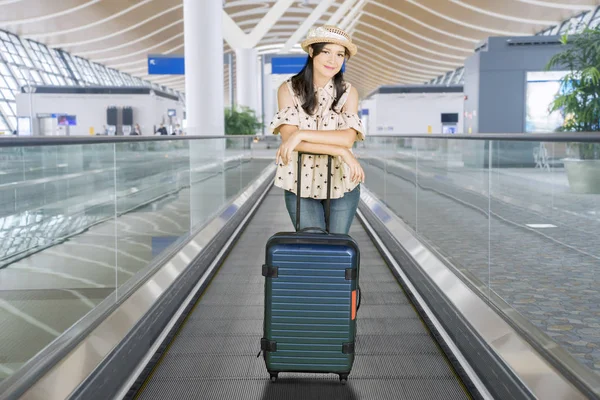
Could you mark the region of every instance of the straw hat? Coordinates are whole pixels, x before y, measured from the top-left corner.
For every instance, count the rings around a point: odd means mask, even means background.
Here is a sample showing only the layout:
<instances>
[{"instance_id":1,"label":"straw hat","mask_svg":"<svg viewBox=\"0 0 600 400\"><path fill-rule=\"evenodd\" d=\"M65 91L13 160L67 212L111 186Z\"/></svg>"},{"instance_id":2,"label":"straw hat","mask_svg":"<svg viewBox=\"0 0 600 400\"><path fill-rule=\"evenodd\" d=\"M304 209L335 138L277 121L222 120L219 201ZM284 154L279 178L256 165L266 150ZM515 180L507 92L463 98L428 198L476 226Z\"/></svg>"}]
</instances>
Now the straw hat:
<instances>
[{"instance_id":1,"label":"straw hat","mask_svg":"<svg viewBox=\"0 0 600 400\"><path fill-rule=\"evenodd\" d=\"M311 29L308 33L306 39L301 44L302 49L309 54L309 48L311 44L320 43L329 43L341 45L348 49L350 56L354 56L357 52L357 46L353 44L349 35L341 29L334 26L325 25L321 27Z\"/></svg>"}]
</instances>

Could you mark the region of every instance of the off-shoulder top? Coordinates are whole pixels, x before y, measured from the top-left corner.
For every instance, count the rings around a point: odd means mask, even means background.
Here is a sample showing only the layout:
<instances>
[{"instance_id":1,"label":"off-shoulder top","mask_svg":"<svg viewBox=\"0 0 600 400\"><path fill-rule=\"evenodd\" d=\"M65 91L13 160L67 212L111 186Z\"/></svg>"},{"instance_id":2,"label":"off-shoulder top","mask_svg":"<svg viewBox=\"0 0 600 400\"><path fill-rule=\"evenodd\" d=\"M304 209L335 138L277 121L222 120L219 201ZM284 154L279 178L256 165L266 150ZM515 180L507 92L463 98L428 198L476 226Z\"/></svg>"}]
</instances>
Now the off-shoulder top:
<instances>
[{"instance_id":1,"label":"off-shoulder top","mask_svg":"<svg viewBox=\"0 0 600 400\"><path fill-rule=\"evenodd\" d=\"M270 131L274 134L278 134L280 126L286 124L298 126L302 130L341 130L349 128L355 129L357 133L357 140L364 140L365 134L360 117L355 113L346 112L344 106L349 96L351 85L346 82L344 92L335 108L332 106L335 99L335 86L332 79L323 87L317 89L318 107L314 115L307 114L302 107L302 102L293 90L291 80L287 80L286 84L294 100L294 106L283 108L276 113L270 125ZM308 197L318 199L327 199L327 155L321 156L303 155L301 171L301 197ZM331 173L331 199L343 197L345 193L352 191L358 184L351 181L348 165L343 161L342 157L333 157ZM297 168L298 152L293 152L292 158L287 165L279 164L277 168L274 185L297 194Z\"/></svg>"}]
</instances>

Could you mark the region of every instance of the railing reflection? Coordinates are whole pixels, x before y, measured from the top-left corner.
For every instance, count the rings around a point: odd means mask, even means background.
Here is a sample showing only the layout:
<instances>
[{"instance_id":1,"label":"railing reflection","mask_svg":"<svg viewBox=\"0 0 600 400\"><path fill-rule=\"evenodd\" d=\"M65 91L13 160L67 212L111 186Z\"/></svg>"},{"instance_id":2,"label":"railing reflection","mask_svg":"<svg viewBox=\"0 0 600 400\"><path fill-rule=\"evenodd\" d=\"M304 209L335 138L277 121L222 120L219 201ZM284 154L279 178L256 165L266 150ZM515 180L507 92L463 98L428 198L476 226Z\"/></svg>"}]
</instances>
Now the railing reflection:
<instances>
[{"instance_id":1,"label":"railing reflection","mask_svg":"<svg viewBox=\"0 0 600 400\"><path fill-rule=\"evenodd\" d=\"M0 141L0 294L3 321L0 344L0 380L10 375L102 302L115 302L127 294L127 288L145 277L153 262L208 222L260 175L272 161L275 149L260 153L252 144L253 136L228 137L86 138L61 138L56 140L37 138Z\"/></svg>"},{"instance_id":2,"label":"railing reflection","mask_svg":"<svg viewBox=\"0 0 600 400\"><path fill-rule=\"evenodd\" d=\"M530 135L474 135L462 137L425 135L384 137L373 135L355 149L366 170L366 186L392 209L413 231L416 236L449 263L471 287L502 310L514 310L505 315L545 352L556 342L560 349L548 353L577 375L600 375L600 326L597 305L600 301L600 250L598 243L600 232L600 159L574 161L575 156L569 149L579 147L579 140L586 141L587 146L600 146L600 136L596 134L574 136ZM573 162L583 164L595 173L568 170ZM586 189L581 191L581 179L585 180Z\"/></svg>"}]
</instances>

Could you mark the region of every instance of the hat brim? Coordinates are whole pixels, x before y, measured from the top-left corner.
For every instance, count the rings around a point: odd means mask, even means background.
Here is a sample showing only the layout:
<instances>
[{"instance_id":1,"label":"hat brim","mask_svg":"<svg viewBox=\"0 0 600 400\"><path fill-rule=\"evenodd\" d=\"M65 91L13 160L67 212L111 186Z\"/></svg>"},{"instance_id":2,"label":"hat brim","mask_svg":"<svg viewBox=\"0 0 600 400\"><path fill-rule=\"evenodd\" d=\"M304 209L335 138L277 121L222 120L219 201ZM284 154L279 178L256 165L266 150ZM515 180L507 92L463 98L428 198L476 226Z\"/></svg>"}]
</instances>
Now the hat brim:
<instances>
[{"instance_id":1,"label":"hat brim","mask_svg":"<svg viewBox=\"0 0 600 400\"><path fill-rule=\"evenodd\" d=\"M357 54L357 46L352 43L345 41L329 38L320 38L312 38L304 40L301 44L302 49L307 53L309 53L309 49L310 45L317 43L327 43L336 44L345 47L349 52L351 57Z\"/></svg>"}]
</instances>

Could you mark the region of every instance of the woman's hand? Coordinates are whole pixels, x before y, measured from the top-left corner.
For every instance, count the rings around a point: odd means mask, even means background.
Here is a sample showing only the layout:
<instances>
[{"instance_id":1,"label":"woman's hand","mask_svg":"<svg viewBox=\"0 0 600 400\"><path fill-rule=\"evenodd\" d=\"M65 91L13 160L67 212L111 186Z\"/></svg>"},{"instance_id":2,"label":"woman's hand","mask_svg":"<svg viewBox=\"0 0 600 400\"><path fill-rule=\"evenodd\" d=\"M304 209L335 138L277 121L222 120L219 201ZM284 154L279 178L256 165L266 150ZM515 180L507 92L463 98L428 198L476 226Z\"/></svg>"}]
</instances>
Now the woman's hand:
<instances>
[{"instance_id":1,"label":"woman's hand","mask_svg":"<svg viewBox=\"0 0 600 400\"><path fill-rule=\"evenodd\" d=\"M343 153L342 157L344 162L349 166L351 181L357 183L364 183L365 178L365 174L360 164L354 155L348 150Z\"/></svg>"},{"instance_id":2,"label":"woman's hand","mask_svg":"<svg viewBox=\"0 0 600 400\"><path fill-rule=\"evenodd\" d=\"M279 163L280 158L283 165L287 165L292 158L292 153L296 147L302 140L300 131L297 131L290 135L288 139L286 140L280 145L276 154L276 162Z\"/></svg>"}]
</instances>

